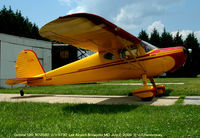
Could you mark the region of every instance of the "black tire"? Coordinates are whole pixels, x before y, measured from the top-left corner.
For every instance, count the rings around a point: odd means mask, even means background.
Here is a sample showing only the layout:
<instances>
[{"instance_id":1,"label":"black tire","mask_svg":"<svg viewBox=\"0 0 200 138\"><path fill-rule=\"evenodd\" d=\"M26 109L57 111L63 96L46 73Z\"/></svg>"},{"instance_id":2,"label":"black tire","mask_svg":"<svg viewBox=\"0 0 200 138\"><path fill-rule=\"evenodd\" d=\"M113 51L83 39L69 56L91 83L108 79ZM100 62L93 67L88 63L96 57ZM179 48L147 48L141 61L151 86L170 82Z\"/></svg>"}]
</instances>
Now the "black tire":
<instances>
[{"instance_id":1,"label":"black tire","mask_svg":"<svg viewBox=\"0 0 200 138\"><path fill-rule=\"evenodd\" d=\"M133 93L129 93L128 96L133 96Z\"/></svg>"},{"instance_id":2,"label":"black tire","mask_svg":"<svg viewBox=\"0 0 200 138\"><path fill-rule=\"evenodd\" d=\"M162 97L163 95L164 94L160 94L156 95L156 97Z\"/></svg>"},{"instance_id":3,"label":"black tire","mask_svg":"<svg viewBox=\"0 0 200 138\"><path fill-rule=\"evenodd\" d=\"M145 98L140 99L143 101L152 101L153 97L149 97Z\"/></svg>"},{"instance_id":4,"label":"black tire","mask_svg":"<svg viewBox=\"0 0 200 138\"><path fill-rule=\"evenodd\" d=\"M22 90L20 90L20 95L23 96L24 96L24 91Z\"/></svg>"}]
</instances>

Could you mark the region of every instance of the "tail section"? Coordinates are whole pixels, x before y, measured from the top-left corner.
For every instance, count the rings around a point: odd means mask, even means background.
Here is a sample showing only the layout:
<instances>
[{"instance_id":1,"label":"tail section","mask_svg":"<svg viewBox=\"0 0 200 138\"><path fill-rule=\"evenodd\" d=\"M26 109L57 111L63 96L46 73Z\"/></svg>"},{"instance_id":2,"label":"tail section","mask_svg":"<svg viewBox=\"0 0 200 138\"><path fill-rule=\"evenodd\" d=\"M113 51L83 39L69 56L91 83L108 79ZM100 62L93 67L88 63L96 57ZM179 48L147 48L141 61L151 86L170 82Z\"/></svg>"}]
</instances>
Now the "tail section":
<instances>
[{"instance_id":1,"label":"tail section","mask_svg":"<svg viewBox=\"0 0 200 138\"><path fill-rule=\"evenodd\" d=\"M17 78L27 78L35 76L40 74L45 73L45 72L39 61L39 60L35 52L31 50L24 50L20 52L17 58L16 65L16 74Z\"/></svg>"},{"instance_id":2,"label":"tail section","mask_svg":"<svg viewBox=\"0 0 200 138\"><path fill-rule=\"evenodd\" d=\"M13 85L21 83L24 84L29 84L27 83L33 81L44 78L35 76L44 73L46 73L45 72L39 61L39 60L35 52L31 50L24 50L20 52L17 58L16 65L16 77L18 78L9 79L4 82L9 85Z\"/></svg>"}]
</instances>

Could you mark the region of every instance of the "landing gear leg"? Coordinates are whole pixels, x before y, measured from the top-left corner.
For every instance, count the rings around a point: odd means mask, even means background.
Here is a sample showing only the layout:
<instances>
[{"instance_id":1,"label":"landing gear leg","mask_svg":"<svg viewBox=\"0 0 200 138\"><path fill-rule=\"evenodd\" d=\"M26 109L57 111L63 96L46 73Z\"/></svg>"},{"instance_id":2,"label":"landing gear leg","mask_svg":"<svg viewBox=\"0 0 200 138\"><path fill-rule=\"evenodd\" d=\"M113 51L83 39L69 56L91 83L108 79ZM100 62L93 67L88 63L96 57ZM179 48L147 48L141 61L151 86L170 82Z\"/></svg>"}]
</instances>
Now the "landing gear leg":
<instances>
[{"instance_id":1,"label":"landing gear leg","mask_svg":"<svg viewBox=\"0 0 200 138\"><path fill-rule=\"evenodd\" d=\"M147 76L148 75L144 74L142 76L143 83L145 88L146 87L148 86L147 83Z\"/></svg>"},{"instance_id":2,"label":"landing gear leg","mask_svg":"<svg viewBox=\"0 0 200 138\"><path fill-rule=\"evenodd\" d=\"M147 81L147 76L148 75L144 74L143 73L142 78L144 86L144 88L148 88ZM155 94L154 92L152 97L150 97L140 98L144 101L152 101L153 98Z\"/></svg>"},{"instance_id":3,"label":"landing gear leg","mask_svg":"<svg viewBox=\"0 0 200 138\"><path fill-rule=\"evenodd\" d=\"M157 87L153 78L152 77L150 78L149 79L155 89L155 93L156 91L155 95L157 95L158 94Z\"/></svg>"},{"instance_id":4,"label":"landing gear leg","mask_svg":"<svg viewBox=\"0 0 200 138\"><path fill-rule=\"evenodd\" d=\"M140 98L144 101L151 101L155 95L155 88L152 86L148 86L147 83L147 76L148 75L144 74L141 76L143 81L144 87L134 90L133 89L132 95L135 96L139 97Z\"/></svg>"}]
</instances>

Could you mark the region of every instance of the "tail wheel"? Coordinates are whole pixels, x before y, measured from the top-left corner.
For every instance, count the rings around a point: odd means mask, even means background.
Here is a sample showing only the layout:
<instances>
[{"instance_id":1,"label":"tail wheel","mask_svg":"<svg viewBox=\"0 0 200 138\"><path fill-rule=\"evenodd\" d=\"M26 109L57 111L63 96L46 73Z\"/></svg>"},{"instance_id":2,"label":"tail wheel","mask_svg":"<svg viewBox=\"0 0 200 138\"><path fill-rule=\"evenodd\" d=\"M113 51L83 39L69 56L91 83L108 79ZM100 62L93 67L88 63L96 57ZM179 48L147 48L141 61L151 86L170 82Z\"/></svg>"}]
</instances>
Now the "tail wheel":
<instances>
[{"instance_id":1,"label":"tail wheel","mask_svg":"<svg viewBox=\"0 0 200 138\"><path fill-rule=\"evenodd\" d=\"M129 93L128 96L133 96L133 93Z\"/></svg>"},{"instance_id":2,"label":"tail wheel","mask_svg":"<svg viewBox=\"0 0 200 138\"><path fill-rule=\"evenodd\" d=\"M24 96L24 91L23 90L24 89L20 90L20 95L23 96Z\"/></svg>"}]
</instances>

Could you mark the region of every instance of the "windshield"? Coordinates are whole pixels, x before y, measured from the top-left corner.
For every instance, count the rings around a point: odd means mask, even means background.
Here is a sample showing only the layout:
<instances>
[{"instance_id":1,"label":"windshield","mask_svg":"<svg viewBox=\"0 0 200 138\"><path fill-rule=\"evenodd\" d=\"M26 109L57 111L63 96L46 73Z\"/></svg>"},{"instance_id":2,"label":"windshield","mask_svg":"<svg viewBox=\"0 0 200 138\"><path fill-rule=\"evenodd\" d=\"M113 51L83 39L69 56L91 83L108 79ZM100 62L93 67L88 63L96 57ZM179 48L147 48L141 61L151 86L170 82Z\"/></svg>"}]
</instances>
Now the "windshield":
<instances>
[{"instance_id":1,"label":"windshield","mask_svg":"<svg viewBox=\"0 0 200 138\"><path fill-rule=\"evenodd\" d=\"M149 43L145 41L141 41L141 44L145 51L146 52L148 52L154 49L157 49L157 47L152 45L152 44Z\"/></svg>"}]
</instances>

